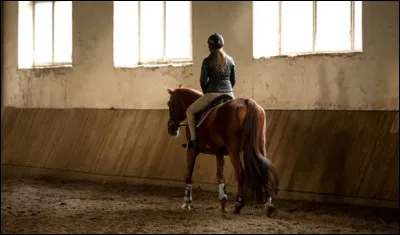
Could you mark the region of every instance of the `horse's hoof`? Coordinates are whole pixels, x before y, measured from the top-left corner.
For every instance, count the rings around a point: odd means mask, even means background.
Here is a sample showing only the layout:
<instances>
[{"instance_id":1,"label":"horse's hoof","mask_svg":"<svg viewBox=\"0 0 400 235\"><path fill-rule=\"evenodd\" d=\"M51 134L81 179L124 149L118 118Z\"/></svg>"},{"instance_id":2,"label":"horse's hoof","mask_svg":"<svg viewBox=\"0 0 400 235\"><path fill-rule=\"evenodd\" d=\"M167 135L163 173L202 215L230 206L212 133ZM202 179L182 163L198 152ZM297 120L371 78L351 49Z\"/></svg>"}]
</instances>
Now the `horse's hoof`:
<instances>
[{"instance_id":1,"label":"horse's hoof","mask_svg":"<svg viewBox=\"0 0 400 235\"><path fill-rule=\"evenodd\" d=\"M184 203L181 207L182 209L190 211L190 209L191 211L193 207L189 204L191 203Z\"/></svg>"},{"instance_id":2,"label":"horse's hoof","mask_svg":"<svg viewBox=\"0 0 400 235\"><path fill-rule=\"evenodd\" d=\"M222 199L224 200L221 200L221 206L220 211L223 213L227 213L228 211L226 208L226 204L227 200L226 199Z\"/></svg>"},{"instance_id":3,"label":"horse's hoof","mask_svg":"<svg viewBox=\"0 0 400 235\"><path fill-rule=\"evenodd\" d=\"M220 211L223 213L228 213L228 211L226 207L225 206L221 206Z\"/></svg>"},{"instance_id":4,"label":"horse's hoof","mask_svg":"<svg viewBox=\"0 0 400 235\"><path fill-rule=\"evenodd\" d=\"M272 216L276 215L276 208L272 205L267 205L266 208L266 213L268 217L272 217Z\"/></svg>"},{"instance_id":5,"label":"horse's hoof","mask_svg":"<svg viewBox=\"0 0 400 235\"><path fill-rule=\"evenodd\" d=\"M239 214L242 209L244 206L243 204L239 204L241 205L236 205L235 208L234 212L235 214Z\"/></svg>"},{"instance_id":6,"label":"horse's hoof","mask_svg":"<svg viewBox=\"0 0 400 235\"><path fill-rule=\"evenodd\" d=\"M241 209L237 207L235 207L234 214L240 214Z\"/></svg>"}]
</instances>

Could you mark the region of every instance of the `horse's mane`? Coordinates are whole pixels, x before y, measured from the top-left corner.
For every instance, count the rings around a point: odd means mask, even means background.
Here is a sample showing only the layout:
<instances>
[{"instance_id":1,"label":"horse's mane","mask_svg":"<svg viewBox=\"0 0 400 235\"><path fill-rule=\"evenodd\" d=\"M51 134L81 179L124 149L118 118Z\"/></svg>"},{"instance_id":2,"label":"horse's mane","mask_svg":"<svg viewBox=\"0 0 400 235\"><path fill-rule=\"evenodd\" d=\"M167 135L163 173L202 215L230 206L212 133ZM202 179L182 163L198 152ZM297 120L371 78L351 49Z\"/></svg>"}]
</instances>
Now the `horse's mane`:
<instances>
[{"instance_id":1,"label":"horse's mane","mask_svg":"<svg viewBox=\"0 0 400 235\"><path fill-rule=\"evenodd\" d=\"M183 93L187 93L188 95L192 95L198 97L202 96L204 94L199 91L195 89L183 87L180 87L175 89L175 92L177 92L181 94Z\"/></svg>"},{"instance_id":2,"label":"horse's mane","mask_svg":"<svg viewBox=\"0 0 400 235\"><path fill-rule=\"evenodd\" d=\"M197 90L189 88L184 87L181 85L177 88L175 88L173 92L175 95L180 101L177 101L184 107L182 108L187 109L189 105L203 95L202 93Z\"/></svg>"}]
</instances>

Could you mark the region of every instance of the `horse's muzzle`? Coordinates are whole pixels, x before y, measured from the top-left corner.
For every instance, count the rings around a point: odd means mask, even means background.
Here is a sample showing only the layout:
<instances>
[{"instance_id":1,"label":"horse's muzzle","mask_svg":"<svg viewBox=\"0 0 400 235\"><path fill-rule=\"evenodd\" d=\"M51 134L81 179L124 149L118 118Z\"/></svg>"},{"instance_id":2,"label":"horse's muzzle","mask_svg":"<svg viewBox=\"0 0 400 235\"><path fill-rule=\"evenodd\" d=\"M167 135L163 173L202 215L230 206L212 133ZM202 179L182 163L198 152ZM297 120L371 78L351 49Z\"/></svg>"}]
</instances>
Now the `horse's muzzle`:
<instances>
[{"instance_id":1,"label":"horse's muzzle","mask_svg":"<svg viewBox=\"0 0 400 235\"><path fill-rule=\"evenodd\" d=\"M172 136L176 136L178 135L179 123L175 123L174 121L170 120L168 122L168 134Z\"/></svg>"}]
</instances>

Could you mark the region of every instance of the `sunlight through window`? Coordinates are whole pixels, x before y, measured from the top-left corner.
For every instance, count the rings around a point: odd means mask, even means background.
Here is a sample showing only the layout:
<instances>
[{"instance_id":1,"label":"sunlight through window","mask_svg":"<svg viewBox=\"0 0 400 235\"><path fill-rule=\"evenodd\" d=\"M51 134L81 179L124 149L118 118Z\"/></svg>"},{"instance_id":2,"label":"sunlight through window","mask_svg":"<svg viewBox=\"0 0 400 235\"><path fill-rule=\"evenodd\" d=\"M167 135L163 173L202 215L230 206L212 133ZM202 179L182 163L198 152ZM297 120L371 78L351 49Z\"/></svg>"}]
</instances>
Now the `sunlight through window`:
<instances>
[{"instance_id":1,"label":"sunlight through window","mask_svg":"<svg viewBox=\"0 0 400 235\"><path fill-rule=\"evenodd\" d=\"M355 25L354 32L355 30L354 37L354 49L358 51L362 51L362 43L363 39L362 32L362 1L355 1Z\"/></svg>"},{"instance_id":2,"label":"sunlight through window","mask_svg":"<svg viewBox=\"0 0 400 235\"><path fill-rule=\"evenodd\" d=\"M54 63L66 63L72 61L72 1L58 1L54 3Z\"/></svg>"},{"instance_id":3,"label":"sunlight through window","mask_svg":"<svg viewBox=\"0 0 400 235\"><path fill-rule=\"evenodd\" d=\"M281 49L282 53L286 54L300 52L311 52L313 48L313 3L310 1L282 1L281 24Z\"/></svg>"},{"instance_id":4,"label":"sunlight through window","mask_svg":"<svg viewBox=\"0 0 400 235\"><path fill-rule=\"evenodd\" d=\"M191 1L166 1L166 49L166 56L165 54L167 60L184 60L191 57L191 17Z\"/></svg>"},{"instance_id":5,"label":"sunlight through window","mask_svg":"<svg viewBox=\"0 0 400 235\"><path fill-rule=\"evenodd\" d=\"M161 61L163 56L164 30L164 1L141 1L140 4L140 58L141 62Z\"/></svg>"},{"instance_id":6,"label":"sunlight through window","mask_svg":"<svg viewBox=\"0 0 400 235\"><path fill-rule=\"evenodd\" d=\"M317 19L316 42L316 51L346 51L351 50L351 1L345 1L341 2L339 1L317 1ZM348 14L343 14L345 10Z\"/></svg>"},{"instance_id":7,"label":"sunlight through window","mask_svg":"<svg viewBox=\"0 0 400 235\"><path fill-rule=\"evenodd\" d=\"M52 61L52 32L53 27L52 24L52 2L36 2L34 10L35 14L34 15L34 46L34 64L50 64Z\"/></svg>"},{"instance_id":8,"label":"sunlight through window","mask_svg":"<svg viewBox=\"0 0 400 235\"><path fill-rule=\"evenodd\" d=\"M178 62L187 62L191 61L192 54L191 23L191 1L114 1L114 65L117 67L133 67L139 64L158 64Z\"/></svg>"},{"instance_id":9,"label":"sunlight through window","mask_svg":"<svg viewBox=\"0 0 400 235\"><path fill-rule=\"evenodd\" d=\"M18 6L19 10L18 15L18 68L31 68L33 65L33 45L32 47L33 39L33 9L31 1L18 1Z\"/></svg>"},{"instance_id":10,"label":"sunlight through window","mask_svg":"<svg viewBox=\"0 0 400 235\"><path fill-rule=\"evenodd\" d=\"M139 63L139 39L138 37L139 33L138 29L139 24L138 13L138 1L119 1L114 3L114 38L113 42L114 52L114 62L115 66L120 67L131 67Z\"/></svg>"},{"instance_id":11,"label":"sunlight through window","mask_svg":"<svg viewBox=\"0 0 400 235\"><path fill-rule=\"evenodd\" d=\"M253 19L253 53L255 58L259 58L265 56L273 56L279 54L279 23L275 23L279 21L279 1L253 1L254 6Z\"/></svg>"},{"instance_id":12,"label":"sunlight through window","mask_svg":"<svg viewBox=\"0 0 400 235\"><path fill-rule=\"evenodd\" d=\"M47 66L63 64L67 64L72 62L72 1L19 1L19 17L18 28L19 52L18 54L19 68L31 68L37 66Z\"/></svg>"},{"instance_id":13,"label":"sunlight through window","mask_svg":"<svg viewBox=\"0 0 400 235\"><path fill-rule=\"evenodd\" d=\"M281 55L311 54L315 53L332 52L343 52L362 51L362 1L257 1L253 1L253 58L257 58Z\"/></svg>"}]
</instances>

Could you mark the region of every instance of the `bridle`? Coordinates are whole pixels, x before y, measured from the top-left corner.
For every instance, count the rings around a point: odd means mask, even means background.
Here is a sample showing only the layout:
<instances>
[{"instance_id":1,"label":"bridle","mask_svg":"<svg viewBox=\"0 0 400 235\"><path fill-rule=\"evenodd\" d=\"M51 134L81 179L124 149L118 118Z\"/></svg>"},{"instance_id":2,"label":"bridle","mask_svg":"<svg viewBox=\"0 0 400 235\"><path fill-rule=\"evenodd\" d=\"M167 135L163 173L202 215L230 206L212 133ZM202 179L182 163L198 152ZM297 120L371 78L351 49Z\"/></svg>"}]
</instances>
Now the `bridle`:
<instances>
[{"instance_id":1,"label":"bridle","mask_svg":"<svg viewBox=\"0 0 400 235\"><path fill-rule=\"evenodd\" d=\"M168 102L169 109L169 113L168 128L172 130L176 129L176 131L179 127L183 126L186 126L186 124L182 124L180 121L179 123L173 120L173 109L172 96L171 98Z\"/></svg>"}]
</instances>

